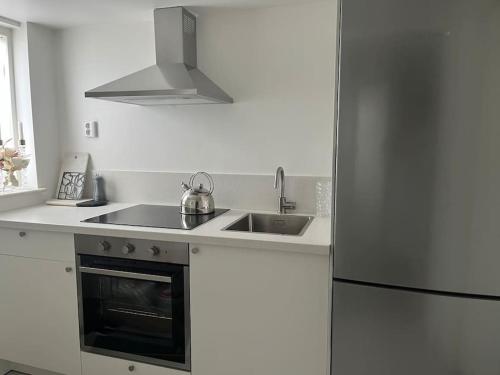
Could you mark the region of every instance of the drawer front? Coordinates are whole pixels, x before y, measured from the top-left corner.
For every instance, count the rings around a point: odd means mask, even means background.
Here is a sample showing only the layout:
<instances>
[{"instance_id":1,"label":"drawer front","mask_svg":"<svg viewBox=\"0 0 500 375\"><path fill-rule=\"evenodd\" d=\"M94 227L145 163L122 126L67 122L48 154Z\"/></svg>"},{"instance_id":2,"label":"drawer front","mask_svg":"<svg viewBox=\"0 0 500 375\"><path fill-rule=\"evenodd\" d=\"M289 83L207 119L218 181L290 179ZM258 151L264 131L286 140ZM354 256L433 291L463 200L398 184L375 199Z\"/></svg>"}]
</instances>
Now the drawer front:
<instances>
[{"instance_id":1,"label":"drawer front","mask_svg":"<svg viewBox=\"0 0 500 375\"><path fill-rule=\"evenodd\" d=\"M126 374L137 375L188 375L191 373L183 371L156 366L104 356L90 353L82 352L82 375L94 375L98 374L115 375L122 375Z\"/></svg>"},{"instance_id":2,"label":"drawer front","mask_svg":"<svg viewBox=\"0 0 500 375\"><path fill-rule=\"evenodd\" d=\"M0 228L0 255L8 255L67 262L69 261L74 262L75 258L74 241L73 234L67 233L36 231L20 229L14 229Z\"/></svg>"}]
</instances>

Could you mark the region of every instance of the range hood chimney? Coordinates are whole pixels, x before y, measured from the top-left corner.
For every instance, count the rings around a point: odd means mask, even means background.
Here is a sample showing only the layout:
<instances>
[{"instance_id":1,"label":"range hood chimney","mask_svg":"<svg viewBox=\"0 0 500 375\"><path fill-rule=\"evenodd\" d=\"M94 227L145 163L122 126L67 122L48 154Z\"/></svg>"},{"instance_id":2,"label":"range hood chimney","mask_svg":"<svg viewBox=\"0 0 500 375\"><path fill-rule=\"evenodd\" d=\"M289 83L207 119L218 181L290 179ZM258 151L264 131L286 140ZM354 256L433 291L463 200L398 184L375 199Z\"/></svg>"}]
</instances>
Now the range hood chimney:
<instances>
[{"instance_id":1,"label":"range hood chimney","mask_svg":"<svg viewBox=\"0 0 500 375\"><path fill-rule=\"evenodd\" d=\"M85 92L85 97L141 105L175 105L232 103L233 99L228 95L197 68L197 59L196 36L197 32L196 17L183 7L155 8L154 15L156 58L156 64L140 71Z\"/></svg>"}]
</instances>

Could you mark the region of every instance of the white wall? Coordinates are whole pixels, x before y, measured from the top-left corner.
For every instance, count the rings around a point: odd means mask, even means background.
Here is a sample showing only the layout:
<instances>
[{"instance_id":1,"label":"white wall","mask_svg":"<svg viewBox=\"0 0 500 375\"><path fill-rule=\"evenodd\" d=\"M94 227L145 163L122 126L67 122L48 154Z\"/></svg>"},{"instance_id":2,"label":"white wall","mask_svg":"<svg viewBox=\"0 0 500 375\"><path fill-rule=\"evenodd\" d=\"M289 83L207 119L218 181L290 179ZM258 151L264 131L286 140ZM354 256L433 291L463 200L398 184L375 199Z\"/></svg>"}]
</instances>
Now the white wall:
<instances>
[{"instance_id":1,"label":"white wall","mask_svg":"<svg viewBox=\"0 0 500 375\"><path fill-rule=\"evenodd\" d=\"M16 98L16 104L17 120L22 121L24 125L24 131L27 144L27 153L32 155L29 167L28 175L30 179L29 184L33 186L37 186L37 176L36 161L34 153L33 118L32 112L31 91L29 68L28 45L28 33L26 23L23 23L19 29L13 29L13 45L14 75Z\"/></svg>"},{"instance_id":2,"label":"white wall","mask_svg":"<svg viewBox=\"0 0 500 375\"><path fill-rule=\"evenodd\" d=\"M21 28L14 30L14 69L16 93L17 119L23 122L27 144L27 152L32 156L29 171L30 185L48 188L51 193L54 191L60 164L58 113L57 109L56 64L56 32L48 27L32 23L23 23Z\"/></svg>"},{"instance_id":3,"label":"white wall","mask_svg":"<svg viewBox=\"0 0 500 375\"><path fill-rule=\"evenodd\" d=\"M270 174L277 165L283 165L289 175L331 176L334 120L334 73L336 30L336 1L309 4L253 10L212 9L204 10L198 24L199 66L204 72L235 98L235 104L167 107L142 107L83 98L85 91L154 63L154 36L152 23L95 25L67 29L60 32L61 81L59 88L61 93L60 112L62 151L90 152L96 170L139 170L181 172L205 170L215 173ZM83 138L83 120L99 120L101 136L97 139Z\"/></svg>"},{"instance_id":4,"label":"white wall","mask_svg":"<svg viewBox=\"0 0 500 375\"><path fill-rule=\"evenodd\" d=\"M29 69L32 119L34 138L34 144L36 155L38 185L47 189L49 196L53 196L60 168L59 130L57 105L58 101L56 79L57 81L56 31L42 25L27 22Z\"/></svg>"}]
</instances>

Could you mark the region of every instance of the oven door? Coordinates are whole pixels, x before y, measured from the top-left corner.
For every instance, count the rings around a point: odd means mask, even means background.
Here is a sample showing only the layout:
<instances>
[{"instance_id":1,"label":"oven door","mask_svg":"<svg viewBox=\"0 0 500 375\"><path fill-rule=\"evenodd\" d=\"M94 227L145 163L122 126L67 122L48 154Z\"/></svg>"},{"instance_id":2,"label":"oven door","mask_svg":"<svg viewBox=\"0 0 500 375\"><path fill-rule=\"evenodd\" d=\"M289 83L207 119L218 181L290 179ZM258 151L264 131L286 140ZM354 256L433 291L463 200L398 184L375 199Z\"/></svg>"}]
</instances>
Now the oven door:
<instances>
[{"instance_id":1,"label":"oven door","mask_svg":"<svg viewBox=\"0 0 500 375\"><path fill-rule=\"evenodd\" d=\"M190 370L189 327L189 270L188 266L125 259L80 255L78 259L79 263L79 294L80 328L82 350L89 352L107 355L185 370Z\"/></svg>"}]
</instances>

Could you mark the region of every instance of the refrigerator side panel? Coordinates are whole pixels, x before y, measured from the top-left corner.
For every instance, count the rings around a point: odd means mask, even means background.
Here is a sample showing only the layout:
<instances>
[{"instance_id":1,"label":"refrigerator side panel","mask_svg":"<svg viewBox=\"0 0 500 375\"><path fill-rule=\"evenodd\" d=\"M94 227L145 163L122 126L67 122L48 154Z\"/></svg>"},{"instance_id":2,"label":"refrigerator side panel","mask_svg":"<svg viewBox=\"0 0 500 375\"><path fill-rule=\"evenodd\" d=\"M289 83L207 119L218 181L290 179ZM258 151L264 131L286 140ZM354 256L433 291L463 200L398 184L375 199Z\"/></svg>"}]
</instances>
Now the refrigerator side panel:
<instances>
[{"instance_id":1,"label":"refrigerator side panel","mask_svg":"<svg viewBox=\"0 0 500 375\"><path fill-rule=\"evenodd\" d=\"M488 0L350 0L343 3L339 123L338 170L337 175L334 273L337 278L444 291L491 295L500 295L499 249L500 237L500 45L500 2Z\"/></svg>"},{"instance_id":2,"label":"refrigerator side panel","mask_svg":"<svg viewBox=\"0 0 500 375\"><path fill-rule=\"evenodd\" d=\"M390 375L394 374L417 375L457 375L461 374L488 375L498 375L500 371L500 357L497 352L500 345L500 301L461 298L370 287L334 282L332 375Z\"/></svg>"}]
</instances>

